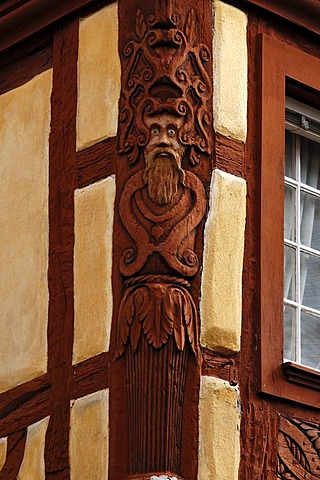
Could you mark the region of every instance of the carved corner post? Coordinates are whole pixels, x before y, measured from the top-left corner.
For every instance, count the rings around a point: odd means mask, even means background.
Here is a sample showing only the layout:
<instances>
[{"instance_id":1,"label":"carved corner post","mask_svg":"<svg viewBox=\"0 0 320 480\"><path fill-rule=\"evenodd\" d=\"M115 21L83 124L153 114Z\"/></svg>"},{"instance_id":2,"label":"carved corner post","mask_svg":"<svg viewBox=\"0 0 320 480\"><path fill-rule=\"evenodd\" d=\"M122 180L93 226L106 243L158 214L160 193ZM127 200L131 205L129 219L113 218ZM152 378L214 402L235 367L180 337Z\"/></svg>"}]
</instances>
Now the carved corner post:
<instances>
[{"instance_id":1,"label":"carved corner post","mask_svg":"<svg viewBox=\"0 0 320 480\"><path fill-rule=\"evenodd\" d=\"M171 475L179 479L196 480L197 474L198 397L201 360L198 307L203 226L207 203L205 191L211 172L212 106L211 51L212 10L210 1L119 0L120 50L122 73L118 139L116 217L114 235L114 310L111 381L111 446L110 479L148 479L153 475Z\"/></svg>"}]
</instances>

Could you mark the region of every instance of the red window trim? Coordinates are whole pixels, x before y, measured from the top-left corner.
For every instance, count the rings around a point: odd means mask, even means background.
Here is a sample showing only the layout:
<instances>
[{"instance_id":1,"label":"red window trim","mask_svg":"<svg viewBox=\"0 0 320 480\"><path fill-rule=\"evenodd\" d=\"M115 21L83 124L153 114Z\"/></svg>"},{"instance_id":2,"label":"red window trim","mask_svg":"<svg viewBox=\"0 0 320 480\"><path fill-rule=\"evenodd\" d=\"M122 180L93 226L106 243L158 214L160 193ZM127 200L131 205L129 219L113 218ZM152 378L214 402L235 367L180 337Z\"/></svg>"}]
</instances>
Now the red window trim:
<instances>
[{"instance_id":1,"label":"red window trim","mask_svg":"<svg viewBox=\"0 0 320 480\"><path fill-rule=\"evenodd\" d=\"M259 97L261 101L261 173L260 236L260 348L261 362L260 391L315 407L320 408L320 393L315 386L308 385L304 369L299 368L299 375L291 375L287 378L289 368L283 367L283 269L284 191L285 102L286 80L292 80L320 92L320 59L313 56L265 34L261 34L259 39L261 43L261 68ZM320 372L315 374L318 385L320 380ZM291 371L297 372L291 364Z\"/></svg>"}]
</instances>

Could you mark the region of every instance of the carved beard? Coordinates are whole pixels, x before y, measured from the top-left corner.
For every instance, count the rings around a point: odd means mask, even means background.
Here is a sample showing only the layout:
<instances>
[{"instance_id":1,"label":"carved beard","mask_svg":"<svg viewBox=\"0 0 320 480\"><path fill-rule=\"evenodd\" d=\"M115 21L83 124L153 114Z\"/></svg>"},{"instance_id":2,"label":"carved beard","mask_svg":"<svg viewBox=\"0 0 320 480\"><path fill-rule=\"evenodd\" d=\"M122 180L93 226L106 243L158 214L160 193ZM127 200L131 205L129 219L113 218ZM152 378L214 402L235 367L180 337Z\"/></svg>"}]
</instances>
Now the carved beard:
<instances>
[{"instance_id":1,"label":"carved beard","mask_svg":"<svg viewBox=\"0 0 320 480\"><path fill-rule=\"evenodd\" d=\"M177 194L179 181L183 184L185 175L183 170L181 167L181 161L184 151L184 147L176 151L170 148L158 147L145 155L146 166L143 177L147 184L148 188L148 194L151 200L160 205L165 205L171 203Z\"/></svg>"}]
</instances>

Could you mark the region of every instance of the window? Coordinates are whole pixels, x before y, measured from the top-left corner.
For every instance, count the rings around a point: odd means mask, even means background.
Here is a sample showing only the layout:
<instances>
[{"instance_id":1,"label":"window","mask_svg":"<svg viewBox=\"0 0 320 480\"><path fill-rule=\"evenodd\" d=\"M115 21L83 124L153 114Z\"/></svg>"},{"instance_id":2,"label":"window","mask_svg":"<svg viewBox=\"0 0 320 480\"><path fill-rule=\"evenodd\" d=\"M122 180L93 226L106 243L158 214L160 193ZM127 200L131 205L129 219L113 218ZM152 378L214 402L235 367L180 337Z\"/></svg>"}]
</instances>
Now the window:
<instances>
[{"instance_id":1,"label":"window","mask_svg":"<svg viewBox=\"0 0 320 480\"><path fill-rule=\"evenodd\" d=\"M284 361L290 361L320 370L320 189L320 115L318 111L288 98L286 105L285 174L284 245Z\"/></svg>"},{"instance_id":2,"label":"window","mask_svg":"<svg viewBox=\"0 0 320 480\"><path fill-rule=\"evenodd\" d=\"M261 392L320 408L320 201L320 59L262 33L261 38L261 74L260 78L261 130L260 255L260 303L259 307L260 321L260 383L259 388ZM285 231L285 249L283 247ZM286 95L293 98L286 100Z\"/></svg>"}]
</instances>

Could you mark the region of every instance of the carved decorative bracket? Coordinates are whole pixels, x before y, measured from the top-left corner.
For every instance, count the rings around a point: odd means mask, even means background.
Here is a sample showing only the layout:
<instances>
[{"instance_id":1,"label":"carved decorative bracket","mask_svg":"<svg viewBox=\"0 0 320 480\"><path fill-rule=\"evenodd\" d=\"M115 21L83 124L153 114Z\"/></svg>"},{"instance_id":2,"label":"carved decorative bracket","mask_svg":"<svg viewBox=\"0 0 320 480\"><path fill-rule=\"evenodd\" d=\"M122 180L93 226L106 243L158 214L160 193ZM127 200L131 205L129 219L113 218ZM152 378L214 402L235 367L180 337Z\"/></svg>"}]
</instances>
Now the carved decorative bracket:
<instances>
[{"instance_id":1,"label":"carved decorative bracket","mask_svg":"<svg viewBox=\"0 0 320 480\"><path fill-rule=\"evenodd\" d=\"M205 66L211 58L210 51L207 46L197 42L196 33L197 20L193 8L188 12L183 25L183 19L178 19L174 13L172 0L157 0L155 4L155 12L146 20L141 10L137 10L136 19L135 37L127 44L124 51L126 62L122 78L122 88L120 118L120 151L126 154L130 163L134 163L138 160L140 153L140 148L146 145L149 137L149 133L143 120L144 115L167 110L184 117L184 124L179 133L179 138L182 144L190 147L189 159L192 165L199 162L201 153L211 154L211 147L209 134L212 122L211 107L211 97L212 93L211 82Z\"/></svg>"},{"instance_id":2,"label":"carved decorative bracket","mask_svg":"<svg viewBox=\"0 0 320 480\"><path fill-rule=\"evenodd\" d=\"M204 185L196 174L199 168L190 169L211 153L212 122L212 94L211 79L208 72L211 58L209 48L198 40L198 20L194 8L179 10L172 0L156 0L153 12L143 13L144 2L139 2L135 18L135 34L125 45L121 59L123 66L118 138L120 153L129 161L119 165L117 202L119 215L119 233L120 243L117 267L123 291L118 307L117 332L114 361L125 358L128 429L128 478L142 479L157 474L189 479L188 474L182 472L182 433L187 416L185 397L188 381L192 388L192 399L196 398L198 377L189 381L190 371L200 375L200 361L198 298L192 288L193 279L198 274L201 263L200 235L198 229L205 215L207 202ZM193 465L192 480L196 471Z\"/></svg>"}]
</instances>

